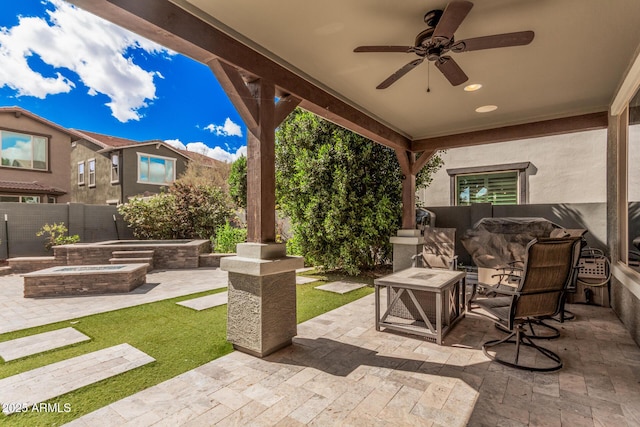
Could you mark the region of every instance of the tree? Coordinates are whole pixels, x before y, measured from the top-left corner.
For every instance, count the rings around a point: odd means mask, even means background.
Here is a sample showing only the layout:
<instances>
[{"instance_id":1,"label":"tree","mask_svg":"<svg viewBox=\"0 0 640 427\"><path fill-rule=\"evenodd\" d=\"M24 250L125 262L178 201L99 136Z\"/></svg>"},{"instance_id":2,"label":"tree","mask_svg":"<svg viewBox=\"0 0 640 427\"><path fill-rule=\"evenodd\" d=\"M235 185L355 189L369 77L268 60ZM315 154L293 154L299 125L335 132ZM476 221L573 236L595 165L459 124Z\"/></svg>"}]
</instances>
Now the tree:
<instances>
[{"instance_id":1,"label":"tree","mask_svg":"<svg viewBox=\"0 0 640 427\"><path fill-rule=\"evenodd\" d=\"M241 208L246 209L247 197L247 157L242 156L232 163L228 179L229 193L234 203Z\"/></svg>"},{"instance_id":2,"label":"tree","mask_svg":"<svg viewBox=\"0 0 640 427\"><path fill-rule=\"evenodd\" d=\"M289 246L299 251L312 263L330 269L342 269L349 274L358 274L360 270L370 268L390 258L391 250L389 239L399 228L401 220L402 175L394 151L300 109L296 109L281 125L276 132L276 164L278 205L290 217L294 236ZM440 157L435 155L417 177L417 184L420 188L430 182L430 175L442 165Z\"/></svg>"},{"instance_id":3,"label":"tree","mask_svg":"<svg viewBox=\"0 0 640 427\"><path fill-rule=\"evenodd\" d=\"M228 188L228 180L230 169L230 165L225 162L219 161L198 152L188 152L189 160L185 171L178 177L177 181L198 185L206 185L220 188L226 191Z\"/></svg>"}]
</instances>

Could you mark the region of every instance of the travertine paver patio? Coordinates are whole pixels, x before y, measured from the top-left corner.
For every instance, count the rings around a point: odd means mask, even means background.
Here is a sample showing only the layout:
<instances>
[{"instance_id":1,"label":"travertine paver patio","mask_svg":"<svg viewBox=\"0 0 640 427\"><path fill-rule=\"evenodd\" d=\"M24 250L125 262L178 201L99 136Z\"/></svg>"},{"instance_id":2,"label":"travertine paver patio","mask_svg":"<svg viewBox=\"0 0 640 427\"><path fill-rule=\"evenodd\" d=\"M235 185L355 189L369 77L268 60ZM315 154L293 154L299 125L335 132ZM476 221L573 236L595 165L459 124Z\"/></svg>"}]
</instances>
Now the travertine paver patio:
<instances>
[{"instance_id":1,"label":"travertine paver patio","mask_svg":"<svg viewBox=\"0 0 640 427\"><path fill-rule=\"evenodd\" d=\"M81 342L90 340L91 338L71 327L60 329L20 338L0 343L0 357L6 362L46 351L56 349Z\"/></svg>"},{"instance_id":2,"label":"travertine paver patio","mask_svg":"<svg viewBox=\"0 0 640 427\"><path fill-rule=\"evenodd\" d=\"M562 338L543 343L561 354L565 364L563 370L553 373L538 374L507 368L489 361L480 350L482 341L502 335L488 320L467 315L446 337L443 347L410 336L374 331L374 297L371 295L299 325L294 344L264 359L235 352L82 417L68 425L78 427L102 425L106 421L117 426L305 425L489 426L640 426L640 350L612 311L606 308L581 305L569 306L577 318L561 325Z\"/></svg>"},{"instance_id":3,"label":"travertine paver patio","mask_svg":"<svg viewBox=\"0 0 640 427\"><path fill-rule=\"evenodd\" d=\"M211 308L222 305L227 304L228 300L228 292L222 292L214 294L187 300L179 302L176 304L186 307L199 311Z\"/></svg>"},{"instance_id":4,"label":"travertine paver patio","mask_svg":"<svg viewBox=\"0 0 640 427\"><path fill-rule=\"evenodd\" d=\"M296 284L299 285L311 283L317 281L321 280L320 279L311 277L301 276L297 275L296 278Z\"/></svg>"},{"instance_id":5,"label":"travertine paver patio","mask_svg":"<svg viewBox=\"0 0 640 427\"><path fill-rule=\"evenodd\" d=\"M45 366L5 378L0 380L0 402L4 403L3 412L8 415L28 408L36 404L82 387L136 368L156 360L128 344L121 344Z\"/></svg>"},{"instance_id":6,"label":"travertine paver patio","mask_svg":"<svg viewBox=\"0 0 640 427\"><path fill-rule=\"evenodd\" d=\"M317 286L314 288L321 290L340 294L344 294L361 288L367 286L366 284L354 282L342 281L335 281L323 285Z\"/></svg>"},{"instance_id":7,"label":"travertine paver patio","mask_svg":"<svg viewBox=\"0 0 640 427\"><path fill-rule=\"evenodd\" d=\"M18 275L0 277L0 333L8 332L94 314L176 297L214 289L227 287L228 277L227 272L210 268L178 270L154 271L147 274L147 283L127 294L119 294L54 298L23 298L23 278Z\"/></svg>"}]
</instances>

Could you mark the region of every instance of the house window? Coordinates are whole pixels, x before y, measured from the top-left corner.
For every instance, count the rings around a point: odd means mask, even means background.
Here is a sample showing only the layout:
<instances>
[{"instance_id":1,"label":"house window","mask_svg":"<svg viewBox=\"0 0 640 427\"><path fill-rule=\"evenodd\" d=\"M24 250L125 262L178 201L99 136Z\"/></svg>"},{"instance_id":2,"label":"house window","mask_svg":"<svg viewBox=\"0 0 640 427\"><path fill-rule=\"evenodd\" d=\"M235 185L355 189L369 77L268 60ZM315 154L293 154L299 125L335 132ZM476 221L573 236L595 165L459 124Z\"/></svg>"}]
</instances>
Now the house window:
<instances>
[{"instance_id":1,"label":"house window","mask_svg":"<svg viewBox=\"0 0 640 427\"><path fill-rule=\"evenodd\" d=\"M7 131L0 131L1 144L0 147L1 164L5 167L11 167L40 170L47 170L47 138L41 136L37 136Z\"/></svg>"},{"instance_id":2,"label":"house window","mask_svg":"<svg viewBox=\"0 0 640 427\"><path fill-rule=\"evenodd\" d=\"M466 175L460 175L456 176L456 205L468 205L478 203L490 203L494 205L511 205L518 204L518 171L510 171L508 172Z\"/></svg>"},{"instance_id":3,"label":"house window","mask_svg":"<svg viewBox=\"0 0 640 427\"><path fill-rule=\"evenodd\" d=\"M96 183L96 163L95 159L89 159L88 162L88 183L89 187L95 187Z\"/></svg>"},{"instance_id":4,"label":"house window","mask_svg":"<svg viewBox=\"0 0 640 427\"><path fill-rule=\"evenodd\" d=\"M85 184L85 164L83 160L82 162L78 162L78 185L81 186Z\"/></svg>"},{"instance_id":5,"label":"house window","mask_svg":"<svg viewBox=\"0 0 640 427\"><path fill-rule=\"evenodd\" d=\"M531 162L509 164L451 169L446 170L451 179L451 204L460 206L478 203L490 203L494 205L511 205L527 203L526 172Z\"/></svg>"},{"instance_id":6,"label":"house window","mask_svg":"<svg viewBox=\"0 0 640 427\"><path fill-rule=\"evenodd\" d=\"M163 185L169 184L175 181L175 159L148 155L142 153L138 153L138 182L143 183Z\"/></svg>"},{"instance_id":7,"label":"house window","mask_svg":"<svg viewBox=\"0 0 640 427\"><path fill-rule=\"evenodd\" d=\"M116 153L112 153L111 156L111 183L118 183L119 181L119 155Z\"/></svg>"},{"instance_id":8,"label":"house window","mask_svg":"<svg viewBox=\"0 0 640 427\"><path fill-rule=\"evenodd\" d=\"M0 195L0 202L7 202L30 203L40 203L40 197L38 196L26 196L6 195Z\"/></svg>"}]
</instances>

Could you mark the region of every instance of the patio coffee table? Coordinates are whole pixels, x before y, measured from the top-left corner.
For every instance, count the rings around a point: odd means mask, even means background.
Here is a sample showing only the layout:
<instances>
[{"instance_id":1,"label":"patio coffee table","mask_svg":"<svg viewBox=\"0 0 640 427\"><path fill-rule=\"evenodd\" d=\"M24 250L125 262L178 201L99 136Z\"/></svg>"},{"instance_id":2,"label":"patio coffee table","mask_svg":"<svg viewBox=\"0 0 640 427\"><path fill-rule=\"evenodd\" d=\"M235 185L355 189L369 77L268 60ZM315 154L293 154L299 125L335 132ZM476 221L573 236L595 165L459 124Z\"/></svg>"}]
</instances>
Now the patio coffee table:
<instances>
[{"instance_id":1,"label":"patio coffee table","mask_svg":"<svg viewBox=\"0 0 640 427\"><path fill-rule=\"evenodd\" d=\"M442 339L454 324L464 316L465 298L465 272L446 270L422 268L409 268L375 280L375 302L376 330L380 331L381 327L422 336L441 345ZM387 309L380 317L380 288L387 288Z\"/></svg>"}]
</instances>

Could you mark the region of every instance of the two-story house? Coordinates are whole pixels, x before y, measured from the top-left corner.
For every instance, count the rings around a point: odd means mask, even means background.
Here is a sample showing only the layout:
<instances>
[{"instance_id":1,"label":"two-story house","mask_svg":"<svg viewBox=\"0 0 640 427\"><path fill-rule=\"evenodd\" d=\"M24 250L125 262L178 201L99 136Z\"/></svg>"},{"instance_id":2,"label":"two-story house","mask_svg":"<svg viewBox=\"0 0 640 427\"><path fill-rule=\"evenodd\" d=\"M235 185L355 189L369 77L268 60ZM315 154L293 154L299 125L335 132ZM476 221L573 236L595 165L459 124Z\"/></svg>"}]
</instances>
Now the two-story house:
<instances>
[{"instance_id":1,"label":"two-story house","mask_svg":"<svg viewBox=\"0 0 640 427\"><path fill-rule=\"evenodd\" d=\"M0 107L0 202L44 203L71 202L69 159L72 143L81 138L76 132L62 127L19 107Z\"/></svg>"},{"instance_id":2,"label":"two-story house","mask_svg":"<svg viewBox=\"0 0 640 427\"><path fill-rule=\"evenodd\" d=\"M173 182L185 171L190 161L196 161L210 165L222 163L200 154L177 149L159 140L142 142L86 131L75 131L82 138L71 145L71 199L76 202L91 204L114 204L125 203L133 196L146 196L159 193Z\"/></svg>"}]
</instances>

